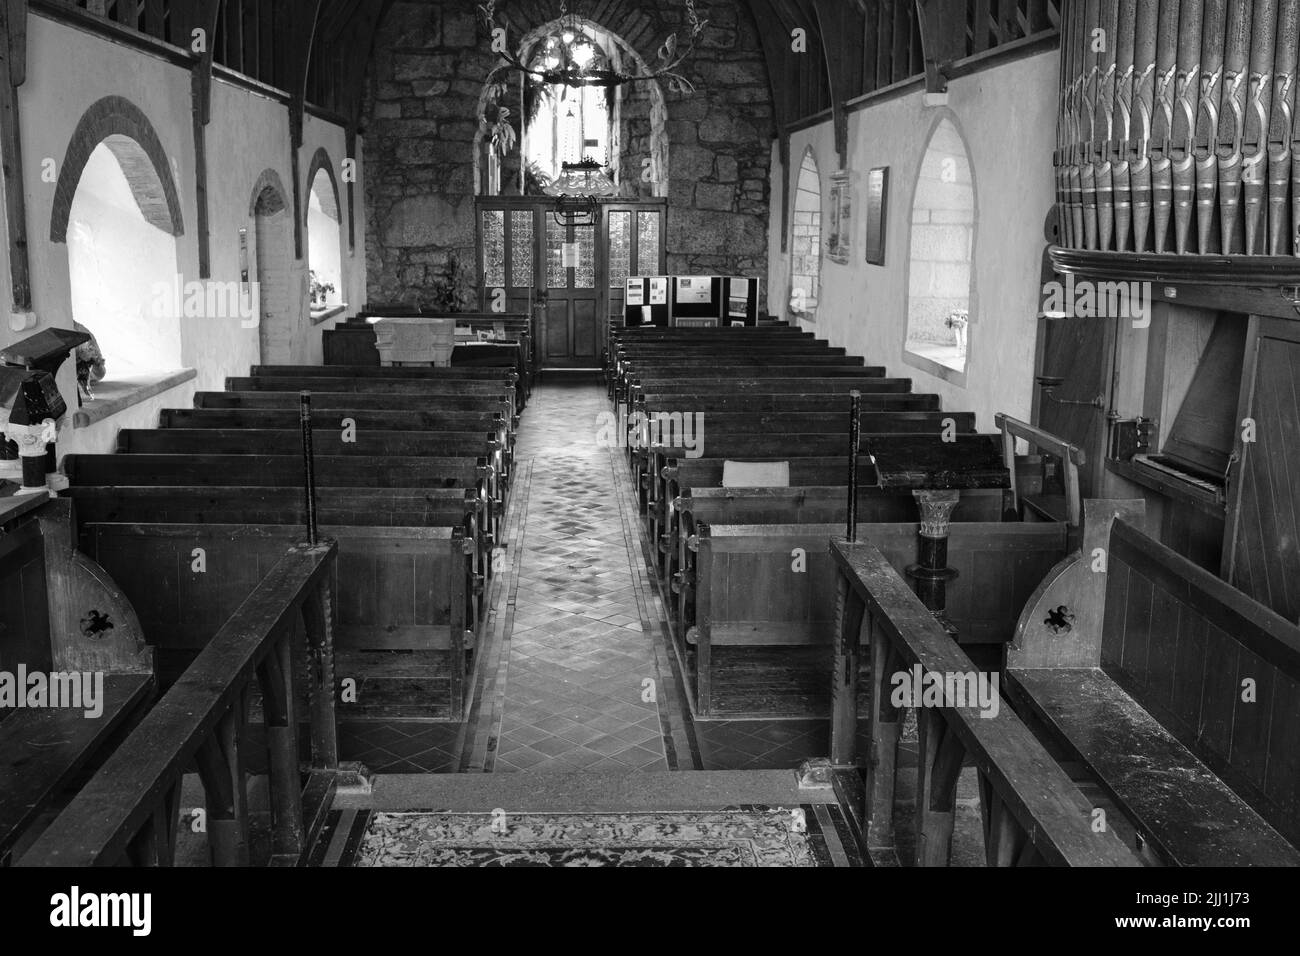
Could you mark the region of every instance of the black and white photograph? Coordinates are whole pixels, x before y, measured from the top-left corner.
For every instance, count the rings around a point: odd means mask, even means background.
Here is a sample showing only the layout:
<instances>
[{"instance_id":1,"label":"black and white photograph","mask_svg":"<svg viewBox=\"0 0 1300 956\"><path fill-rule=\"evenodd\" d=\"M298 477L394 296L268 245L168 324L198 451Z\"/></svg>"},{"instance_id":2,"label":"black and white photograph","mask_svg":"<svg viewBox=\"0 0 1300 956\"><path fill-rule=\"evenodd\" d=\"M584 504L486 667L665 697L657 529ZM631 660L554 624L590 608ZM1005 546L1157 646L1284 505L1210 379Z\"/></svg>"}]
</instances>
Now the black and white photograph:
<instances>
[{"instance_id":1,"label":"black and white photograph","mask_svg":"<svg viewBox=\"0 0 1300 956\"><path fill-rule=\"evenodd\" d=\"M327 945L361 913L371 934L499 891L439 869L884 869L817 887L735 885L705 911L798 926L854 891L877 919L944 923L943 911L1028 930L1142 938L1169 929L1225 940L1286 920L1281 869L1300 860L1300 0L0 0L0 922L8 933L104 930L85 939L196 941L195 898L226 900L211 931ZM516 886L545 918L631 903L636 885L606 879L598 889ZM1088 870L1070 877L1011 872L1028 867Z\"/></svg>"}]
</instances>

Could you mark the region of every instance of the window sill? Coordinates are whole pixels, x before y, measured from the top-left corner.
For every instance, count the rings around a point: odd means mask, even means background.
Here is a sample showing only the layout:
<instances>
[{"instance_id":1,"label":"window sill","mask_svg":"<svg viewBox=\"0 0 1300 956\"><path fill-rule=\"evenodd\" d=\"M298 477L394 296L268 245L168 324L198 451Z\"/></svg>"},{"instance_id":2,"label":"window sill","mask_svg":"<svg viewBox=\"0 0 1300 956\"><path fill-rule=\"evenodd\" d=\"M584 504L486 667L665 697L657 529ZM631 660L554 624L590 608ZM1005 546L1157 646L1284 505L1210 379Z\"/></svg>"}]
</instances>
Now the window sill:
<instances>
[{"instance_id":1,"label":"window sill","mask_svg":"<svg viewBox=\"0 0 1300 956\"><path fill-rule=\"evenodd\" d=\"M73 414L73 426L78 429L88 427L172 388L198 377L196 369L183 369L175 371L158 373L145 373L118 380L106 380L95 385L96 397L92 400Z\"/></svg>"},{"instance_id":2,"label":"window sill","mask_svg":"<svg viewBox=\"0 0 1300 956\"><path fill-rule=\"evenodd\" d=\"M324 309L318 310L311 310L310 315L312 325L317 325L336 317L346 312L348 308L346 304L341 304L334 306L330 306Z\"/></svg>"},{"instance_id":3,"label":"window sill","mask_svg":"<svg viewBox=\"0 0 1300 956\"><path fill-rule=\"evenodd\" d=\"M912 349L916 347L904 347L903 360L905 364L960 387L966 387L967 382L965 369L957 369L936 359L946 358L949 351L955 354L955 350L945 347L937 347L931 351L935 358Z\"/></svg>"}]
</instances>

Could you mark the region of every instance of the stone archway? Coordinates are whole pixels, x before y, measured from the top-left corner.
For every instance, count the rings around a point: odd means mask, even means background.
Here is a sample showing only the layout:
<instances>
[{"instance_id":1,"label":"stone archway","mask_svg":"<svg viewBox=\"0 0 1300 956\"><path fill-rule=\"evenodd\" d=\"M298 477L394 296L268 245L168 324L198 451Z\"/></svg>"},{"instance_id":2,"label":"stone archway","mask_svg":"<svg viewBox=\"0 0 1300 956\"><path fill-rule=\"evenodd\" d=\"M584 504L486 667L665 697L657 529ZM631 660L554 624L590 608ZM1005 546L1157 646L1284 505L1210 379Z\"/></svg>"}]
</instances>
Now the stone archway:
<instances>
[{"instance_id":1,"label":"stone archway","mask_svg":"<svg viewBox=\"0 0 1300 956\"><path fill-rule=\"evenodd\" d=\"M286 364L292 361L295 336L299 323L293 304L293 231L291 203L280 177L274 170L267 169L259 177L250 200L250 215L254 223L254 255L258 310L258 330L261 364Z\"/></svg>"},{"instance_id":2,"label":"stone archway","mask_svg":"<svg viewBox=\"0 0 1300 956\"><path fill-rule=\"evenodd\" d=\"M85 168L96 148L102 144L112 151L129 183L134 197L145 220L174 236L184 234L183 217L178 193L167 156L153 126L143 112L126 98L110 95L98 101L86 111L73 134L60 169L51 221L50 237L53 242L66 243L72 205Z\"/></svg>"},{"instance_id":3,"label":"stone archway","mask_svg":"<svg viewBox=\"0 0 1300 956\"><path fill-rule=\"evenodd\" d=\"M634 116L629 114L624 122L635 120L645 126L644 137L647 141L652 173L650 194L654 197L667 197L669 193L669 144L667 134L667 100L658 81L643 81L635 84L642 99ZM595 21L579 17L577 23L595 33L598 41L610 56L618 60L626 60L631 66L631 72L646 74L652 72L636 49L617 32ZM477 105L478 128L473 141L473 183L475 195L485 195L485 166L490 130L484 116L491 99L491 82L485 82ZM529 30L517 46L522 60L527 61L537 43L560 26L562 21L556 19Z\"/></svg>"}]
</instances>

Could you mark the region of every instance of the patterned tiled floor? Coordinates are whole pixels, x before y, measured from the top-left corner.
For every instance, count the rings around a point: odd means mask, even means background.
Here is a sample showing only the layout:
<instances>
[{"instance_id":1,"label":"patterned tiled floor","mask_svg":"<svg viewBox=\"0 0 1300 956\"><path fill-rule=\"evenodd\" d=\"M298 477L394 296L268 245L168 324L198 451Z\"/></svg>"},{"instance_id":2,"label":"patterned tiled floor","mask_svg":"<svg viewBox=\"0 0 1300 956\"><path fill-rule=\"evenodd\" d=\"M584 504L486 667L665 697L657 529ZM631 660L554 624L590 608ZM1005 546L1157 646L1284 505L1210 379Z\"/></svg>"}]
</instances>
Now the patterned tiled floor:
<instances>
[{"instance_id":1,"label":"patterned tiled floor","mask_svg":"<svg viewBox=\"0 0 1300 956\"><path fill-rule=\"evenodd\" d=\"M481 652L489 655L479 699L468 725L425 721L355 722L340 728L341 755L380 773L502 772L558 769L703 770L796 768L806 758L826 756L830 722L813 719L691 721L681 692L645 553L623 451L597 445L598 416L611 408L596 380L551 376L535 389L523 419L515 457L518 465L505 535L510 572L499 577Z\"/></svg>"},{"instance_id":2,"label":"patterned tiled floor","mask_svg":"<svg viewBox=\"0 0 1300 956\"><path fill-rule=\"evenodd\" d=\"M515 490L523 497L521 548L514 557L517 589L493 771L533 769L667 769L659 709L650 690L660 684L653 646L642 626L637 591L614 472L622 460L597 443L599 415L610 408L601 390L591 383L560 381L535 389L516 450L517 459L533 459L528 488Z\"/></svg>"}]
</instances>

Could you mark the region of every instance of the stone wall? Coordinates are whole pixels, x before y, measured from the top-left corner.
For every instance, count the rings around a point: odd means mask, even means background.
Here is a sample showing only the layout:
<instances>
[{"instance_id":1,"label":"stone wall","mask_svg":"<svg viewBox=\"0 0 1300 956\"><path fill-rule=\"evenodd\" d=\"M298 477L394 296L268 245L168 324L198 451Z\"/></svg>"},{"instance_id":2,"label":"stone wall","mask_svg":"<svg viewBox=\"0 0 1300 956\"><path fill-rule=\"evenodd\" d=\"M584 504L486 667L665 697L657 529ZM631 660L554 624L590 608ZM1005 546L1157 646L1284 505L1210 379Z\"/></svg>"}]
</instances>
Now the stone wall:
<instances>
[{"instance_id":1,"label":"stone wall","mask_svg":"<svg viewBox=\"0 0 1300 956\"><path fill-rule=\"evenodd\" d=\"M369 175L366 181L368 281L371 301L418 298L452 253L475 268L474 189L479 104L485 81L495 62L470 0L447 0L437 5L399 0L392 5L376 36L365 114ZM774 132L770 89L753 18L741 0L702 0L696 5L709 26L683 73L697 88L690 96L666 92L667 112L669 225L667 239L669 272L766 276L770 146ZM602 6L601 26L618 35L652 65L667 34L681 29L683 0L615 0ZM509 17L511 43L558 14L558 4L549 0L500 0L498 19ZM626 154L634 146L648 150L647 130L626 131L622 169L641 169L638 157ZM512 163L503 171L503 185L513 181Z\"/></svg>"}]
</instances>

